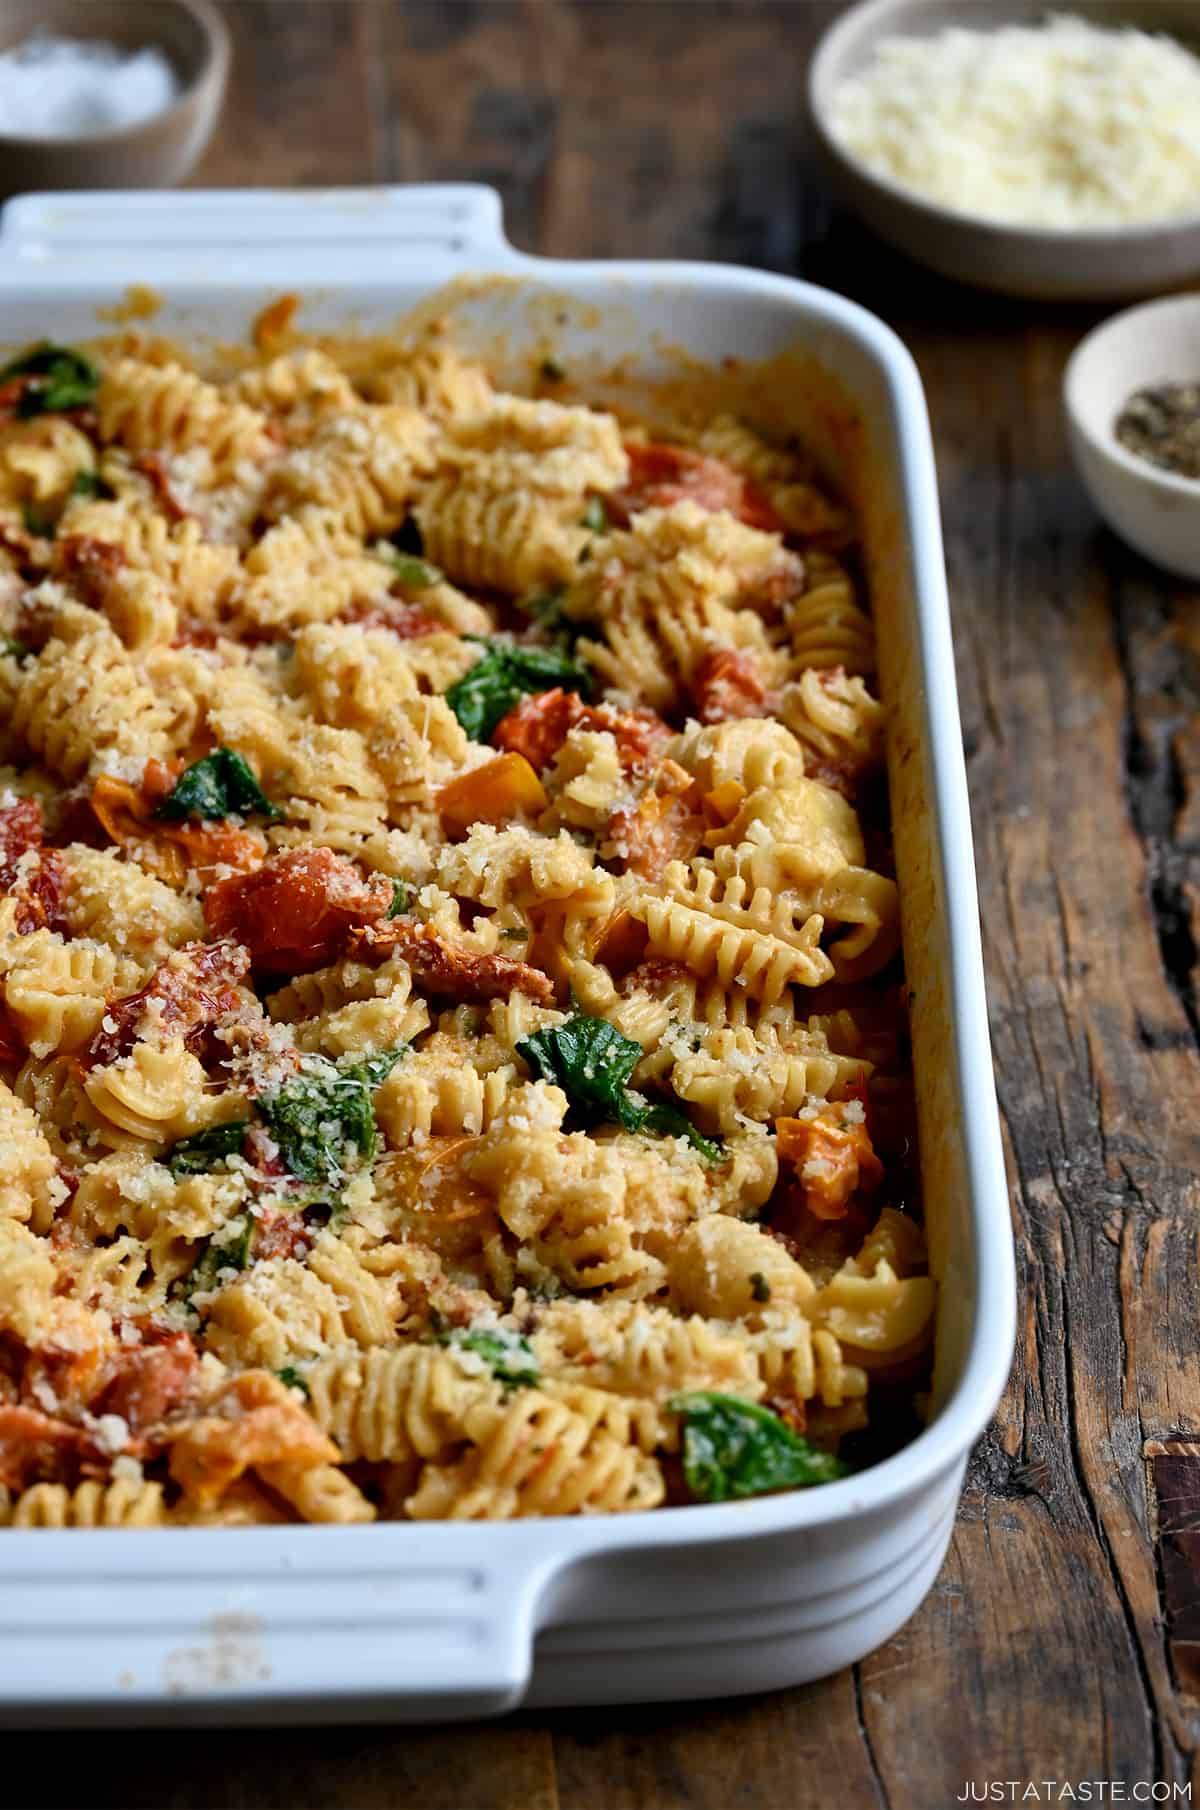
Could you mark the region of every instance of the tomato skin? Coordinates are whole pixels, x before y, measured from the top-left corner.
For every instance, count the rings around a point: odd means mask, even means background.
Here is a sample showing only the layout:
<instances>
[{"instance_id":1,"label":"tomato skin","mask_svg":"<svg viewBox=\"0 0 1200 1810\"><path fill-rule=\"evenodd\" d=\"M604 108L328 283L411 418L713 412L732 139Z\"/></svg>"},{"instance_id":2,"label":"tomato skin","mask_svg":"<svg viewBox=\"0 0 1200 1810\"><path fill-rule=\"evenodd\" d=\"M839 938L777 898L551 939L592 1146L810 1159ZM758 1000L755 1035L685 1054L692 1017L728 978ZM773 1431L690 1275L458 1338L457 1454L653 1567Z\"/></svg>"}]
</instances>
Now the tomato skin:
<instances>
[{"instance_id":1,"label":"tomato skin","mask_svg":"<svg viewBox=\"0 0 1200 1810\"><path fill-rule=\"evenodd\" d=\"M672 737L674 731L650 708L623 710L609 704L588 705L576 694L555 688L525 697L500 721L492 735L492 744L502 750L520 753L539 774L552 764L571 730L578 727L589 730L613 733L622 767L626 772L651 761Z\"/></svg>"},{"instance_id":2,"label":"tomato skin","mask_svg":"<svg viewBox=\"0 0 1200 1810\"><path fill-rule=\"evenodd\" d=\"M191 1339L181 1331L159 1344L122 1353L117 1376L92 1407L92 1412L117 1414L126 1420L132 1432L137 1433L165 1417L167 1413L191 1394L199 1378L200 1366Z\"/></svg>"},{"instance_id":3,"label":"tomato skin","mask_svg":"<svg viewBox=\"0 0 1200 1810\"><path fill-rule=\"evenodd\" d=\"M159 965L146 984L134 994L108 1001L105 1020L79 1058L85 1068L107 1064L130 1052L142 1020L149 1006L157 1006L163 1028L180 1033L190 1048L202 1045L209 1030L241 1013L245 1004L237 986L248 975L250 963L245 950L230 942L187 945Z\"/></svg>"},{"instance_id":4,"label":"tomato skin","mask_svg":"<svg viewBox=\"0 0 1200 1810\"><path fill-rule=\"evenodd\" d=\"M386 876L376 875L367 880L352 862L323 847L301 847L275 856L249 875L231 877L209 888L203 901L206 924L214 937L231 937L248 950L253 967L272 973L296 974L329 964L341 953L351 930L384 917L393 903L394 887Z\"/></svg>"},{"instance_id":5,"label":"tomato skin","mask_svg":"<svg viewBox=\"0 0 1200 1810\"><path fill-rule=\"evenodd\" d=\"M749 526L769 532L782 532L785 525L764 493L742 473L723 461L680 446L657 442L627 442L625 448L630 464L628 484L611 499L617 514L631 515L652 507L667 507L687 499L712 512L727 511Z\"/></svg>"},{"instance_id":6,"label":"tomato skin","mask_svg":"<svg viewBox=\"0 0 1200 1810\"><path fill-rule=\"evenodd\" d=\"M63 930L62 909L65 880L60 860L55 852L43 846L44 832L41 805L37 798L19 798L13 805L0 809L0 893L9 893L18 900L15 928L22 935L41 928Z\"/></svg>"},{"instance_id":7,"label":"tomato skin","mask_svg":"<svg viewBox=\"0 0 1200 1810\"><path fill-rule=\"evenodd\" d=\"M698 720L707 725L763 714L767 694L752 657L731 648L713 648L705 655L692 679L690 687Z\"/></svg>"}]
</instances>

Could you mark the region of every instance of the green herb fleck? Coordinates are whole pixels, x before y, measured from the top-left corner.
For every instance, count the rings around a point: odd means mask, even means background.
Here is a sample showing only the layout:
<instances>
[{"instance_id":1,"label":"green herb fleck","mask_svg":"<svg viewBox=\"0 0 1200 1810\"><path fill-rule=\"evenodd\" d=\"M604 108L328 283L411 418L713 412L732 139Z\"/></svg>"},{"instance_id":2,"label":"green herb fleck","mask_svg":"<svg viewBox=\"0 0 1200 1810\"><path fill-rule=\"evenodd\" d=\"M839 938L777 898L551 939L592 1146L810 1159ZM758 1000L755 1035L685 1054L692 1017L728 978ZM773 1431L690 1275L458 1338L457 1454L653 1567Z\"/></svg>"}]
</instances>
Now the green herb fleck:
<instances>
[{"instance_id":1,"label":"green herb fleck","mask_svg":"<svg viewBox=\"0 0 1200 1810\"><path fill-rule=\"evenodd\" d=\"M440 569L416 555L404 552L388 543L384 543L385 552L396 581L406 589L415 590L426 589L441 581L443 575Z\"/></svg>"},{"instance_id":2,"label":"green herb fleck","mask_svg":"<svg viewBox=\"0 0 1200 1810\"><path fill-rule=\"evenodd\" d=\"M249 1121L239 1120L220 1124L176 1142L166 1156L165 1160L173 1175L180 1176L207 1173L226 1157L240 1153Z\"/></svg>"},{"instance_id":3,"label":"green herb fleck","mask_svg":"<svg viewBox=\"0 0 1200 1810\"><path fill-rule=\"evenodd\" d=\"M311 1391L303 1374L293 1364L281 1368L274 1373L286 1387L300 1390L307 1399L311 1396Z\"/></svg>"},{"instance_id":4,"label":"green herb fleck","mask_svg":"<svg viewBox=\"0 0 1200 1810\"><path fill-rule=\"evenodd\" d=\"M190 1301L194 1295L211 1291L217 1287L221 1272L227 1270L241 1272L250 1262L256 1222L250 1213L239 1215L206 1241L205 1247L194 1265L183 1287L184 1298Z\"/></svg>"},{"instance_id":5,"label":"green herb fleck","mask_svg":"<svg viewBox=\"0 0 1200 1810\"><path fill-rule=\"evenodd\" d=\"M640 1043L624 1036L608 1021L577 1014L563 1025L537 1032L515 1046L537 1076L561 1087L585 1123L614 1122L629 1131L650 1130L674 1137L684 1136L710 1164L723 1160L720 1143L703 1137L691 1124L681 1109L667 1103L650 1102L627 1085L643 1053Z\"/></svg>"},{"instance_id":6,"label":"green herb fleck","mask_svg":"<svg viewBox=\"0 0 1200 1810\"><path fill-rule=\"evenodd\" d=\"M115 497L115 490L94 470L81 470L76 473L71 486L71 495L80 497L109 500Z\"/></svg>"},{"instance_id":7,"label":"green herb fleck","mask_svg":"<svg viewBox=\"0 0 1200 1810\"><path fill-rule=\"evenodd\" d=\"M21 377L33 379L22 388L16 404L16 416L25 419L48 412L61 412L87 406L93 401L99 384L99 373L89 359L74 349L42 342L0 369L0 386Z\"/></svg>"},{"instance_id":8,"label":"green herb fleck","mask_svg":"<svg viewBox=\"0 0 1200 1810\"><path fill-rule=\"evenodd\" d=\"M0 635L0 657L14 657L19 659L30 656L31 650L18 640L8 635Z\"/></svg>"},{"instance_id":9,"label":"green herb fleck","mask_svg":"<svg viewBox=\"0 0 1200 1810\"><path fill-rule=\"evenodd\" d=\"M235 813L246 815L254 813L273 819L284 815L266 798L245 758L226 747L219 747L211 754L196 762L183 773L172 791L157 808L154 814L158 819L177 820L190 817L208 820L223 819Z\"/></svg>"},{"instance_id":10,"label":"green herb fleck","mask_svg":"<svg viewBox=\"0 0 1200 1810\"><path fill-rule=\"evenodd\" d=\"M771 1290L770 1285L762 1272L752 1272L749 1279L752 1298L755 1302L762 1303L770 1302L771 1297Z\"/></svg>"},{"instance_id":11,"label":"green herb fleck","mask_svg":"<svg viewBox=\"0 0 1200 1810\"><path fill-rule=\"evenodd\" d=\"M594 533L601 534L607 532L609 523L606 506L602 498L594 495L588 501L580 524Z\"/></svg>"},{"instance_id":12,"label":"green herb fleck","mask_svg":"<svg viewBox=\"0 0 1200 1810\"><path fill-rule=\"evenodd\" d=\"M372 1093L404 1053L402 1048L336 1066L323 1060L275 1093L259 1096L258 1105L290 1173L308 1182L339 1181L359 1161L374 1155L377 1139Z\"/></svg>"},{"instance_id":13,"label":"green herb fleck","mask_svg":"<svg viewBox=\"0 0 1200 1810\"><path fill-rule=\"evenodd\" d=\"M522 647L488 642L483 657L445 693L445 699L468 735L480 742L489 740L497 725L525 696L558 687L589 696L592 681L587 669L557 649Z\"/></svg>"},{"instance_id":14,"label":"green herb fleck","mask_svg":"<svg viewBox=\"0 0 1200 1810\"><path fill-rule=\"evenodd\" d=\"M438 1335L440 1343L475 1352L485 1361L495 1377L507 1387L534 1386L540 1379L540 1367L532 1349L525 1337L497 1328L477 1331L458 1329Z\"/></svg>"},{"instance_id":15,"label":"green herb fleck","mask_svg":"<svg viewBox=\"0 0 1200 1810\"><path fill-rule=\"evenodd\" d=\"M697 1392L673 1396L667 1405L683 1418L683 1472L690 1492L702 1501L715 1502L830 1482L847 1474L847 1466L837 1458L815 1448L774 1413L755 1404L717 1392Z\"/></svg>"},{"instance_id":16,"label":"green herb fleck","mask_svg":"<svg viewBox=\"0 0 1200 1810\"><path fill-rule=\"evenodd\" d=\"M502 937L508 940L519 941L527 941L529 936L529 931L525 929L513 927L505 927L501 933Z\"/></svg>"},{"instance_id":17,"label":"green herb fleck","mask_svg":"<svg viewBox=\"0 0 1200 1810\"><path fill-rule=\"evenodd\" d=\"M398 879L393 879L393 898L386 915L386 919L393 919L408 911L411 900L411 889L406 882Z\"/></svg>"}]
</instances>

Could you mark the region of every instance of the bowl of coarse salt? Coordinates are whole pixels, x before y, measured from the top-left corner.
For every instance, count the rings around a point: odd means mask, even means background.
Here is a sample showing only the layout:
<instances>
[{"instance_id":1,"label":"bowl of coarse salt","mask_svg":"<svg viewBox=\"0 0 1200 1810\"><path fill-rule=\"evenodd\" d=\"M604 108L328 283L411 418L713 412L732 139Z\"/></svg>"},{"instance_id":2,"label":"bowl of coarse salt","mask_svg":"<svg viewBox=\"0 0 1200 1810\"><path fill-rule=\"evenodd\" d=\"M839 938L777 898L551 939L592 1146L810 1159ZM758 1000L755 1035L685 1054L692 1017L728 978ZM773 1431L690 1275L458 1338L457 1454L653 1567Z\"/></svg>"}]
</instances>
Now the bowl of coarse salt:
<instances>
[{"instance_id":1,"label":"bowl of coarse salt","mask_svg":"<svg viewBox=\"0 0 1200 1810\"><path fill-rule=\"evenodd\" d=\"M1061 12L1032 0L863 0L836 21L819 43L808 70L808 102L813 124L841 197L880 237L942 274L979 287L1039 299L1086 300L1128 299L1181 286L1200 276L1200 3L1196 0L1068 0Z\"/></svg>"},{"instance_id":2,"label":"bowl of coarse salt","mask_svg":"<svg viewBox=\"0 0 1200 1810\"><path fill-rule=\"evenodd\" d=\"M208 0L0 0L0 194L28 190L155 187L179 182L188 174L210 140L223 99L231 55L226 25Z\"/></svg>"}]
</instances>

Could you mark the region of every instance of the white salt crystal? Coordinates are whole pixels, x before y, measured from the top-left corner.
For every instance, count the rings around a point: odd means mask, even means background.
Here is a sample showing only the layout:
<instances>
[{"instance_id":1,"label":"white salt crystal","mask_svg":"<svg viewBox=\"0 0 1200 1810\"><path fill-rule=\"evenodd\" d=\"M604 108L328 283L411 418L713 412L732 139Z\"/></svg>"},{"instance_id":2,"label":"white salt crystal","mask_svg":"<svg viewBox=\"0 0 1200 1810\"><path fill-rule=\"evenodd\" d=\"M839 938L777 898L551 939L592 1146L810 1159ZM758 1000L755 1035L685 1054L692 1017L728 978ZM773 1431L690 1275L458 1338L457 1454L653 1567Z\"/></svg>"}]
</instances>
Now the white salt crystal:
<instances>
[{"instance_id":1,"label":"white salt crystal","mask_svg":"<svg viewBox=\"0 0 1200 1810\"><path fill-rule=\"evenodd\" d=\"M134 125L166 109L177 98L179 82L167 58L155 47L128 53L107 42L36 34L0 56L0 131L8 135L34 138L87 137Z\"/></svg>"}]
</instances>

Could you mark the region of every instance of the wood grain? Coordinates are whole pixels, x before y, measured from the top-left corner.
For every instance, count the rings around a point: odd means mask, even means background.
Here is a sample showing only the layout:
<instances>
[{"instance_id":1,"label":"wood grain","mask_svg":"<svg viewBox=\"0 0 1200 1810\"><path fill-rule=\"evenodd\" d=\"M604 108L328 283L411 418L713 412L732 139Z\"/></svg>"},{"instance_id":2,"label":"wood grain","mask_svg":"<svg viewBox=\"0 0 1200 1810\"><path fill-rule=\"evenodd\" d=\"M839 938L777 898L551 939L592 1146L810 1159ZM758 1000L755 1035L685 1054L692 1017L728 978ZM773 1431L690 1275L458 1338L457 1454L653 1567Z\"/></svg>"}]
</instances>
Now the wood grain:
<instances>
[{"instance_id":1,"label":"wood grain","mask_svg":"<svg viewBox=\"0 0 1200 1810\"><path fill-rule=\"evenodd\" d=\"M807 1688L725 1705L557 1713L456 1730L88 1737L46 1760L45 1738L9 1738L5 1752L30 1804L556 1810L942 1810L972 1780L1195 1779L1198 1465L1169 1442L1200 1433L1196 1268L1200 1197L1200 1018L1195 977L1200 845L1200 594L1171 584L1099 530L1069 470L1057 396L1064 361L1093 316L992 301L929 279L883 251L831 210L798 121L804 59L836 3L458 0L402 5L389 0L234 0L237 72L223 128L195 181L301 183L472 178L500 188L512 238L549 254L715 257L800 273L851 293L895 323L917 357L930 397L940 468L1001 1101L1012 1172L1023 1311L1017 1365L997 1419L975 1454L949 1560L929 1600L899 1636L854 1670Z\"/></svg>"}]
</instances>

